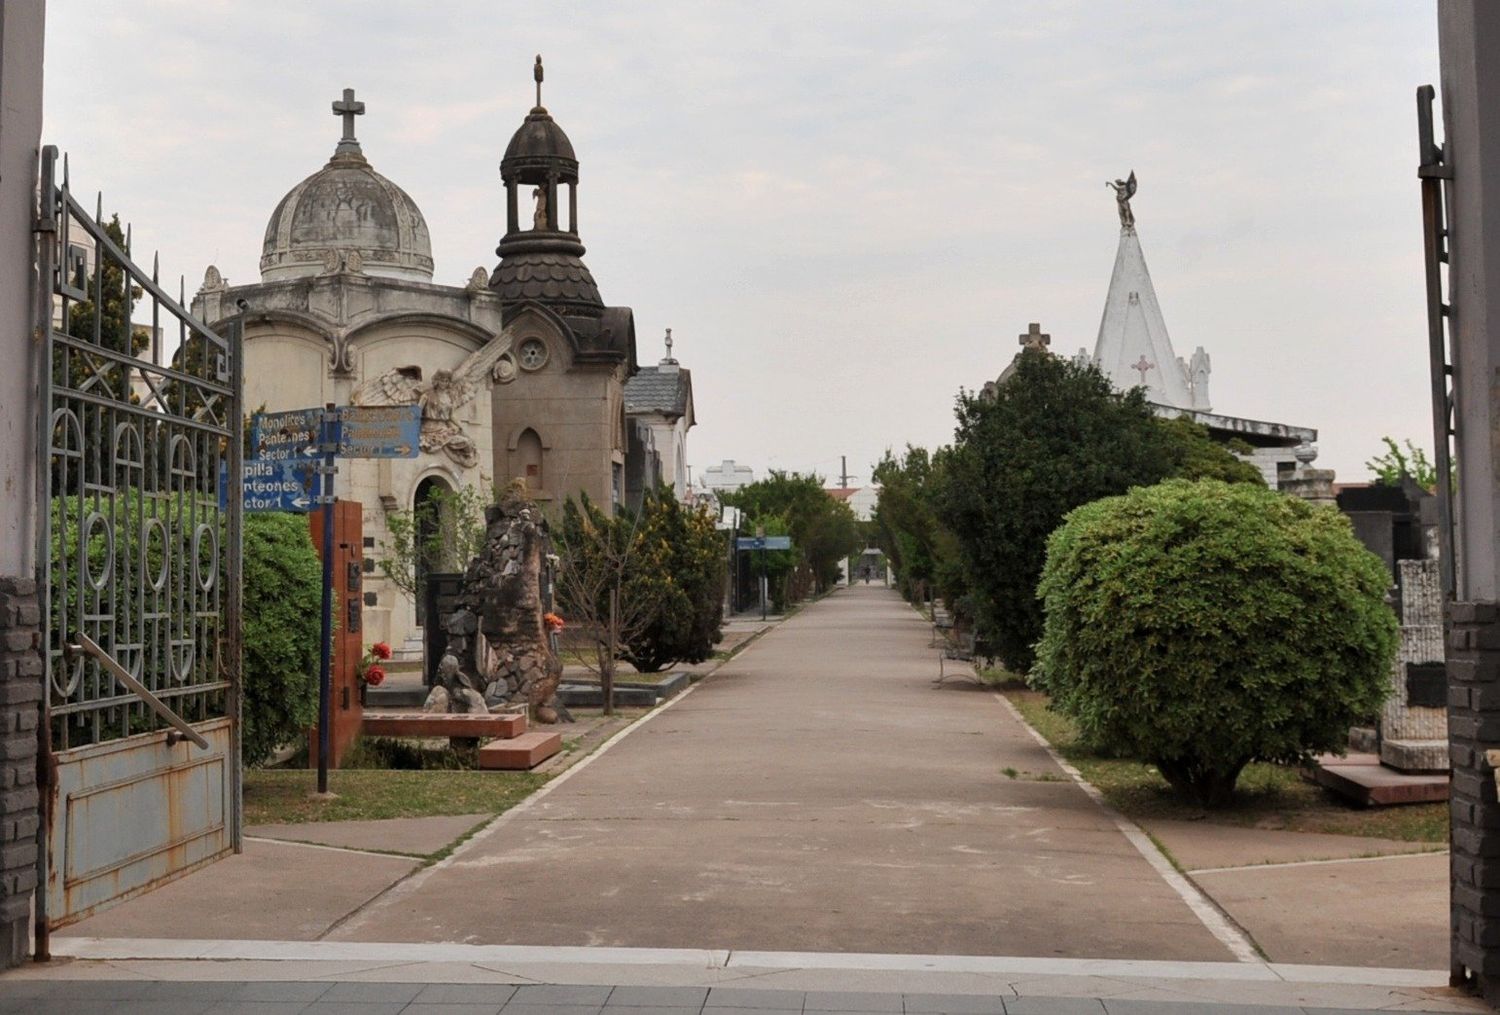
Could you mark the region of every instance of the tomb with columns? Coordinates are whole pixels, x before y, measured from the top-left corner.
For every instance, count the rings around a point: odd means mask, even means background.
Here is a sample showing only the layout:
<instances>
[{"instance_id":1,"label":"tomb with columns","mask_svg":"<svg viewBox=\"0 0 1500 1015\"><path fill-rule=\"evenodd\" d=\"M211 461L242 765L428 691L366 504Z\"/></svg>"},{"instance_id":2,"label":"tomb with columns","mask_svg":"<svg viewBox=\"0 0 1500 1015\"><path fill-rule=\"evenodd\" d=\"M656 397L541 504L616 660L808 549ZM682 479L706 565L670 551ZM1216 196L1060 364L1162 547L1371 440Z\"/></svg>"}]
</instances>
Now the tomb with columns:
<instances>
[{"instance_id":1,"label":"tomb with columns","mask_svg":"<svg viewBox=\"0 0 1500 1015\"><path fill-rule=\"evenodd\" d=\"M258 283L232 285L211 265L192 304L195 315L218 326L243 313L245 345L245 405L248 411L294 409L326 404L418 404L422 411L421 454L413 459L353 459L340 462L336 495L362 504L365 640L387 640L402 658L421 657L423 607L382 576L376 564L392 540L388 519L469 486L486 493L520 476L531 495L549 512L580 491L605 506L622 501L631 442L627 438L624 383L636 370L634 320L629 307L606 307L585 263L578 231L578 161L569 139L541 104L541 58L534 68L538 100L506 147L500 170L508 209L495 270L476 264L454 284L436 283L427 221L409 193L374 169L355 133L355 121L366 109L350 89L332 106L344 129L328 162L290 190L274 209L265 230ZM528 189L536 209L523 218L518 207ZM642 464L635 471L651 482L657 471Z\"/></svg>"}]
</instances>

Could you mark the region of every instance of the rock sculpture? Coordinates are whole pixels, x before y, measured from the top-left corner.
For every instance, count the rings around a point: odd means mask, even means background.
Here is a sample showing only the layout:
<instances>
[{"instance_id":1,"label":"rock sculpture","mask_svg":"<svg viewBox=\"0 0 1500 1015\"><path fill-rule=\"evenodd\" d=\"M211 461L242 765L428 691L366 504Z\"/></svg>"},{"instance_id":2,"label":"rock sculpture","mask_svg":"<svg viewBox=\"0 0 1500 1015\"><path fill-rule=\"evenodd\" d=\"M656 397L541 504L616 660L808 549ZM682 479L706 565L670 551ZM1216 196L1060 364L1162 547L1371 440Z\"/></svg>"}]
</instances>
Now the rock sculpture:
<instances>
[{"instance_id":1,"label":"rock sculpture","mask_svg":"<svg viewBox=\"0 0 1500 1015\"><path fill-rule=\"evenodd\" d=\"M447 695L442 710L463 711L451 687L467 688L491 709L525 704L534 720L549 724L567 716L555 699L562 675L561 661L553 651L543 618L542 584L549 546L548 526L540 510L527 496L523 486L514 482L486 512L487 529L483 549L468 565L457 609L441 620L448 638L448 653L438 667L441 686L434 688L428 704L432 706L442 690ZM489 652L479 651L481 637ZM443 676L451 658L450 675Z\"/></svg>"}]
</instances>

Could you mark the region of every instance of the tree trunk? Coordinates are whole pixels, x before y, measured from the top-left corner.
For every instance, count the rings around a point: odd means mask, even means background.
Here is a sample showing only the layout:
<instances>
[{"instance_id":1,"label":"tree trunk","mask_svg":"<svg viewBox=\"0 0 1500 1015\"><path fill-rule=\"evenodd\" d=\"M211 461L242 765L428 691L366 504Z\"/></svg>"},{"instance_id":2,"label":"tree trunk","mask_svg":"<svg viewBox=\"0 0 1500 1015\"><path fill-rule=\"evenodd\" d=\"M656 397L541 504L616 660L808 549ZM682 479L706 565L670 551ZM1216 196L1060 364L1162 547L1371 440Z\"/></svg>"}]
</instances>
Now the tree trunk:
<instances>
[{"instance_id":1,"label":"tree trunk","mask_svg":"<svg viewBox=\"0 0 1500 1015\"><path fill-rule=\"evenodd\" d=\"M618 622L618 604L619 586L616 582L610 589L609 605L607 657L601 670L601 690L603 702L603 715L608 716L614 715L614 674L618 650L619 627Z\"/></svg>"}]
</instances>

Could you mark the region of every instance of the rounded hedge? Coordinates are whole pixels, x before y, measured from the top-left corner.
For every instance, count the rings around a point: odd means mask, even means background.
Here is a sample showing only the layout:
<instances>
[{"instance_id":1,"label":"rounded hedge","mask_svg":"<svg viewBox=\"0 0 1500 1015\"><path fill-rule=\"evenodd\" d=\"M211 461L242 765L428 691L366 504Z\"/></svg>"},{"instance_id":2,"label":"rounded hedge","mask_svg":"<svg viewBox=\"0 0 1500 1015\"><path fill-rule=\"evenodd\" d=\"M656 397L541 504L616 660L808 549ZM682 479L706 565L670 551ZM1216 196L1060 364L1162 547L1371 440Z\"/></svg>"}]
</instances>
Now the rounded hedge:
<instances>
[{"instance_id":1,"label":"rounded hedge","mask_svg":"<svg viewBox=\"0 0 1500 1015\"><path fill-rule=\"evenodd\" d=\"M1030 682L1051 695L1053 706L1075 720L1086 741L1154 763L1173 787L1206 807L1226 804L1242 769L1252 761L1292 763L1346 747L1348 727L1377 711L1386 693L1398 635L1397 620L1384 598L1392 581L1383 562L1357 542L1346 518L1334 510L1246 484L1174 480L1081 506L1052 534L1038 591L1046 616Z\"/></svg>"}]
</instances>

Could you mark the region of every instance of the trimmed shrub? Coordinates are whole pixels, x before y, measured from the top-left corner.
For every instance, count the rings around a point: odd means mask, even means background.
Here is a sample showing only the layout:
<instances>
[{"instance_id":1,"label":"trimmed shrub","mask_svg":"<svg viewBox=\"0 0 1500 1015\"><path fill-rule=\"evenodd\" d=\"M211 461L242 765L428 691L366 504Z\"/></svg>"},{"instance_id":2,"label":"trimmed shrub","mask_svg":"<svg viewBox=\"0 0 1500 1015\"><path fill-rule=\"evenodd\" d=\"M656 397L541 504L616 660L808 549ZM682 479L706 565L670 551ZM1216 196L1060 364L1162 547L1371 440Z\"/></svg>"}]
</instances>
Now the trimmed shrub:
<instances>
[{"instance_id":1,"label":"trimmed shrub","mask_svg":"<svg viewBox=\"0 0 1500 1015\"><path fill-rule=\"evenodd\" d=\"M1051 535L1038 592L1046 615L1030 681L1051 695L1053 706L1075 720L1087 741L1154 763L1177 792L1208 808L1228 803L1241 770L1252 761L1297 763L1317 753L1344 749L1350 724L1380 708L1398 636L1397 620L1384 599L1391 580L1383 562L1357 542L1344 515L1249 484L1174 480L1081 506Z\"/></svg>"},{"instance_id":2,"label":"trimmed shrub","mask_svg":"<svg viewBox=\"0 0 1500 1015\"><path fill-rule=\"evenodd\" d=\"M300 738L316 720L321 608L321 566L310 537L306 516L298 514L258 513L244 516L243 563L243 760L246 765L261 764L279 747Z\"/></svg>"}]
</instances>

